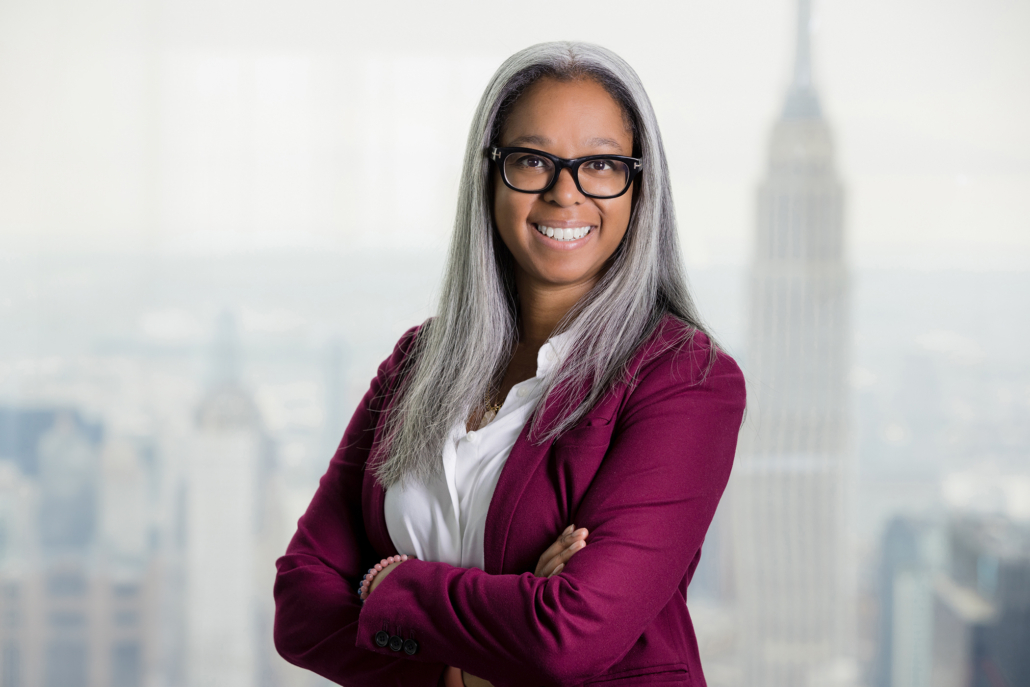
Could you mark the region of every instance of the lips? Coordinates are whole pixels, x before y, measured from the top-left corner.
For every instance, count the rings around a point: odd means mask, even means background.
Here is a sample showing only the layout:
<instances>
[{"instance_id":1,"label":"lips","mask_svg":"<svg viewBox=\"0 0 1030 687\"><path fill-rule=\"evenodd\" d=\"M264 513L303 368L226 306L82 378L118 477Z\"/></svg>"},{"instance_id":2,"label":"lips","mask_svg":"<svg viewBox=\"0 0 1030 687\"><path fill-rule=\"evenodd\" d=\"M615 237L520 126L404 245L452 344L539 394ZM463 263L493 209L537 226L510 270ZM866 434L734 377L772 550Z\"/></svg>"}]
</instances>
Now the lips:
<instances>
[{"instance_id":1,"label":"lips","mask_svg":"<svg viewBox=\"0 0 1030 687\"><path fill-rule=\"evenodd\" d=\"M592 225L584 225L577 227L553 227L542 224L533 225L537 231L543 235L559 241L572 241L586 236L592 229Z\"/></svg>"}]
</instances>

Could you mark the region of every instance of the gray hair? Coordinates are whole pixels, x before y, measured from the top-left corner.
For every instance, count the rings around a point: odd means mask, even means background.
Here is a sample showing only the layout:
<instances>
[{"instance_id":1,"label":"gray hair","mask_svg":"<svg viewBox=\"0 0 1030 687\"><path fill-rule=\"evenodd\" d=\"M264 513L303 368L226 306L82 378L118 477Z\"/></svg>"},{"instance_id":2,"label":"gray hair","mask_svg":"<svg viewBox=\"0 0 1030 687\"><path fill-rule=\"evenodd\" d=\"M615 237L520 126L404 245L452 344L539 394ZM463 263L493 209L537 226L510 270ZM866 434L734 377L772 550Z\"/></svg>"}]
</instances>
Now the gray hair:
<instances>
[{"instance_id":1,"label":"gray hair","mask_svg":"<svg viewBox=\"0 0 1030 687\"><path fill-rule=\"evenodd\" d=\"M644 158L629 226L607 272L558 325L555 333L571 331L572 351L544 383L543 394L531 421L531 437L540 442L554 438L577 423L615 383L628 377L628 365L641 344L652 335L662 318L669 313L685 324L680 342L685 343L697 331L704 331L689 291L678 242L668 168L656 118L639 77L622 58L600 46L572 41L536 44L511 56L497 70L479 102L468 137L455 222L437 315L419 329L399 378L398 394L389 411L375 475L386 487L406 478L426 481L440 466L440 454L451 429L483 404L490 390L502 379L518 340L514 260L492 223L491 167L484 151L497 140L508 111L528 86L544 76L564 81L586 77L601 84L623 108L634 135L634 154ZM542 411L549 401L564 403L556 421L542 427ZM710 346L709 364L714 359L715 345ZM585 389L585 395L563 391Z\"/></svg>"}]
</instances>

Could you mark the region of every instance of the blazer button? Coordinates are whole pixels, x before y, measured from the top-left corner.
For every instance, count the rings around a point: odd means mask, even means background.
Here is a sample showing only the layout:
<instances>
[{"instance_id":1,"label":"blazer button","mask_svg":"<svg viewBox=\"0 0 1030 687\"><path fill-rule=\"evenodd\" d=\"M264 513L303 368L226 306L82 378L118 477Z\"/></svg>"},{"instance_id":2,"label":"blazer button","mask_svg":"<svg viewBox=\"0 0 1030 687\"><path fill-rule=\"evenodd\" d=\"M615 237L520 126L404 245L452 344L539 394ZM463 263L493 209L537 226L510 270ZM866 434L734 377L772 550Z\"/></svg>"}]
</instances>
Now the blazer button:
<instances>
[{"instance_id":1,"label":"blazer button","mask_svg":"<svg viewBox=\"0 0 1030 687\"><path fill-rule=\"evenodd\" d=\"M380 631L375 634L374 640L376 644L380 647L385 647L389 643L390 637L386 631Z\"/></svg>"},{"instance_id":2,"label":"blazer button","mask_svg":"<svg viewBox=\"0 0 1030 687\"><path fill-rule=\"evenodd\" d=\"M404 641L399 635L395 635L389 638L389 647L393 652L398 652L402 649Z\"/></svg>"},{"instance_id":3,"label":"blazer button","mask_svg":"<svg viewBox=\"0 0 1030 687\"><path fill-rule=\"evenodd\" d=\"M413 655L417 652L418 648L418 644L414 639L409 639L404 642L403 647L405 653L409 655Z\"/></svg>"}]
</instances>

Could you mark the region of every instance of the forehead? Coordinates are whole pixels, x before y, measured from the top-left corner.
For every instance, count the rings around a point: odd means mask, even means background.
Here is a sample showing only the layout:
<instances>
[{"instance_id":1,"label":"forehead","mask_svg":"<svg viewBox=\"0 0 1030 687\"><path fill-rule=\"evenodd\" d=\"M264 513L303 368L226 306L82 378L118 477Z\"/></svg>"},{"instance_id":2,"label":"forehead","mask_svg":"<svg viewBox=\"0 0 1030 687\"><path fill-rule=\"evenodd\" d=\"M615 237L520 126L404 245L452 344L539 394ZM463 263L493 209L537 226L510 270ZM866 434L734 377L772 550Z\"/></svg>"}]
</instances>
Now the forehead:
<instances>
[{"instance_id":1,"label":"forehead","mask_svg":"<svg viewBox=\"0 0 1030 687\"><path fill-rule=\"evenodd\" d=\"M583 148L603 148L607 151L628 155L632 153L632 135L622 108L603 86L591 79L560 81L545 77L532 84L518 99L508 115L501 132L501 145L527 145L565 156L583 154Z\"/></svg>"}]
</instances>

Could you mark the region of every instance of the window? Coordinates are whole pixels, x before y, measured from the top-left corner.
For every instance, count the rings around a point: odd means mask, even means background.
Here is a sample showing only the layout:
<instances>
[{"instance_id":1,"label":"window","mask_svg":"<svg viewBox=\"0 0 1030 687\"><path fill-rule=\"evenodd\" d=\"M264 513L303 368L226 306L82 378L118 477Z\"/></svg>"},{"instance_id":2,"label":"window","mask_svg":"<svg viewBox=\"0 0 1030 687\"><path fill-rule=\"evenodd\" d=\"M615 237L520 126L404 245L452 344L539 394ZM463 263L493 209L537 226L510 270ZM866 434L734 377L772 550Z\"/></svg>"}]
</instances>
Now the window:
<instances>
[{"instance_id":1,"label":"window","mask_svg":"<svg viewBox=\"0 0 1030 687\"><path fill-rule=\"evenodd\" d=\"M51 575L47 580L47 591L52 596L64 597L73 596L81 596L85 594L87 590L87 581L81 574L75 573L62 573Z\"/></svg>"},{"instance_id":2,"label":"window","mask_svg":"<svg viewBox=\"0 0 1030 687\"><path fill-rule=\"evenodd\" d=\"M139 687L141 683L141 655L139 643L131 642L122 642L114 645L112 650L111 673L111 687Z\"/></svg>"},{"instance_id":3,"label":"window","mask_svg":"<svg viewBox=\"0 0 1030 687\"><path fill-rule=\"evenodd\" d=\"M22 672L20 647L15 642L9 642L4 645L2 652L2 661L0 661L0 687L21 687L22 683L21 672Z\"/></svg>"},{"instance_id":4,"label":"window","mask_svg":"<svg viewBox=\"0 0 1030 687\"><path fill-rule=\"evenodd\" d=\"M44 674L44 687L87 687L88 681L87 647L83 641L55 640L49 643L46 648Z\"/></svg>"}]
</instances>

